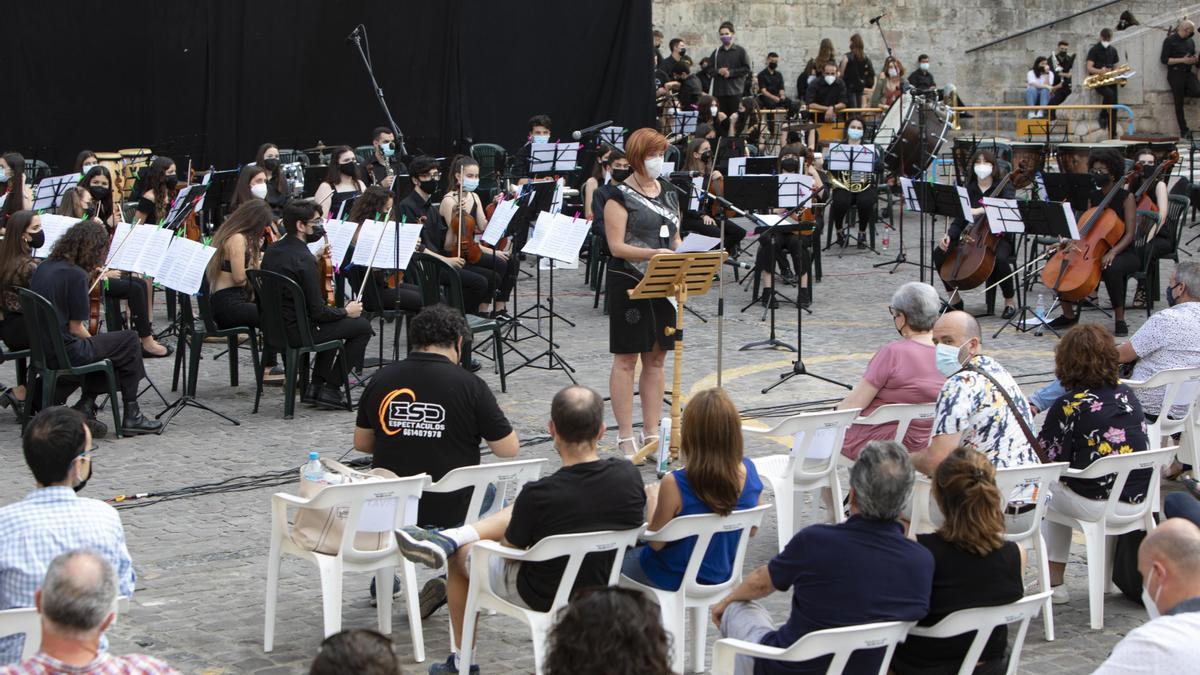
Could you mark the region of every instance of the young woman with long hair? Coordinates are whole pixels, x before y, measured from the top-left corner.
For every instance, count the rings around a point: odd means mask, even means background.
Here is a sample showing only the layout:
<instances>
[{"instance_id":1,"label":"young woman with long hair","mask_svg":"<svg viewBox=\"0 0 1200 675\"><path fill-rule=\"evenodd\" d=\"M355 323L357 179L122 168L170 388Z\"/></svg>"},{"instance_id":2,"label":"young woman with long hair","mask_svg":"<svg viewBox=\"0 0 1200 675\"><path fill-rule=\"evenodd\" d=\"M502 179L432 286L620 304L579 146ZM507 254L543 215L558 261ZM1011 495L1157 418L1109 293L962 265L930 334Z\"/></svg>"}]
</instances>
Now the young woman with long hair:
<instances>
[{"instance_id":1,"label":"young woman with long hair","mask_svg":"<svg viewBox=\"0 0 1200 675\"><path fill-rule=\"evenodd\" d=\"M363 279L367 268L349 264L358 245L362 222L369 220L397 219L393 211L393 196L389 189L378 184L367 188L355 202L347 221L358 225L345 259L337 265L353 289L363 288L361 300L365 309L370 312L399 309L404 311L417 312L423 306L419 287L411 283L402 283L390 288L388 281L393 271L372 269L370 282L363 286Z\"/></svg>"},{"instance_id":2,"label":"young woman with long hair","mask_svg":"<svg viewBox=\"0 0 1200 675\"><path fill-rule=\"evenodd\" d=\"M120 204L119 197L114 199L113 177L110 171L106 166L97 164L93 166L84 173L78 185L85 188L91 196L96 206L95 217L107 226L110 231L124 218L117 208Z\"/></svg>"},{"instance_id":3,"label":"young woman with long hair","mask_svg":"<svg viewBox=\"0 0 1200 675\"><path fill-rule=\"evenodd\" d=\"M175 161L168 157L160 156L154 158L149 166L145 168L137 187L140 192L135 215L135 223L143 223L154 224L166 217L172 197L170 192L177 186L178 178Z\"/></svg>"},{"instance_id":4,"label":"young woman with long hair","mask_svg":"<svg viewBox=\"0 0 1200 675\"><path fill-rule=\"evenodd\" d=\"M458 194L461 186L463 201L463 210L466 215L474 218L476 225L476 234L481 233L486 229L487 219L482 200L475 191L478 187L480 166L477 161L469 156L461 155L453 160L450 167L447 190L439 206L439 211L445 222L450 223L458 214ZM465 268L485 276L491 276L496 289L491 309L494 316L507 316L506 306L517 276L508 272L509 258L507 252L495 250L481 241L482 256L478 262L466 265ZM479 311L488 311L487 302L480 306Z\"/></svg>"},{"instance_id":5,"label":"young woman with long hair","mask_svg":"<svg viewBox=\"0 0 1200 675\"><path fill-rule=\"evenodd\" d=\"M838 74L846 83L848 96L847 107L852 108L862 108L864 90L874 82L875 76L873 64L865 52L863 39L859 33L855 33L850 37L849 50L838 65Z\"/></svg>"},{"instance_id":6,"label":"young woman with long hair","mask_svg":"<svg viewBox=\"0 0 1200 675\"><path fill-rule=\"evenodd\" d=\"M33 249L41 247L45 240L39 216L29 209L15 212L8 220L5 236L0 241L0 337L8 349L14 351L28 349L29 343L25 321L16 288L27 287L38 263L31 255ZM0 396L0 406L7 407L21 404L25 399L26 391L23 383L19 383L16 387L8 388Z\"/></svg>"},{"instance_id":7,"label":"young woman with long hair","mask_svg":"<svg viewBox=\"0 0 1200 675\"><path fill-rule=\"evenodd\" d=\"M365 191L367 185L360 179L361 171L357 158L352 149L344 145L333 148L330 155L331 161L325 177L315 192L314 199L329 218L346 217L341 211L342 205L346 200L356 198Z\"/></svg>"},{"instance_id":8,"label":"young woman with long hair","mask_svg":"<svg viewBox=\"0 0 1200 675\"><path fill-rule=\"evenodd\" d=\"M2 227L7 218L19 211L32 208L33 196L31 188L27 185L25 173L26 164L23 156L15 152L8 152L0 156L0 183L4 188L0 195L6 195L3 207L0 211L0 227Z\"/></svg>"},{"instance_id":9,"label":"young woman with long hair","mask_svg":"<svg viewBox=\"0 0 1200 675\"><path fill-rule=\"evenodd\" d=\"M258 166L247 165L240 171L234 194L229 203L229 213L233 213L242 205L256 199L265 201L268 193L266 170Z\"/></svg>"},{"instance_id":10,"label":"young woman with long hair","mask_svg":"<svg viewBox=\"0 0 1200 675\"><path fill-rule=\"evenodd\" d=\"M261 145L256 152L255 165L263 169L266 179L267 193L265 198L275 214L276 220L280 217L283 208L292 197L292 186L283 174L279 150L275 144L267 142Z\"/></svg>"}]
</instances>

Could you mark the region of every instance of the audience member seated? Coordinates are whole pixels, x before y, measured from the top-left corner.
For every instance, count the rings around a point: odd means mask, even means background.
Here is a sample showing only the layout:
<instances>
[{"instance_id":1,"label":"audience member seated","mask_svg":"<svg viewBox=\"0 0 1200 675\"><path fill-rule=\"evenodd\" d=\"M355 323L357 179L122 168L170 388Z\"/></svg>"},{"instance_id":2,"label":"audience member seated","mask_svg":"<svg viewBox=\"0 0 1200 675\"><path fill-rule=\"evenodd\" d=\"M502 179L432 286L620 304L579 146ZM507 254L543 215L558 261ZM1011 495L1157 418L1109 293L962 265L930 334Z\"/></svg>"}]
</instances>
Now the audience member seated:
<instances>
[{"instance_id":1,"label":"audience member seated","mask_svg":"<svg viewBox=\"0 0 1200 675\"><path fill-rule=\"evenodd\" d=\"M714 513L725 516L736 510L752 508L759 504L762 483L752 462L744 456L740 415L732 401L722 388L709 388L691 398L684 412L682 424L681 451L686 467L668 473L659 484L647 486L647 513L648 531L659 531L677 516ZM668 590L678 590L696 542L693 538L672 542L650 542L626 553L622 574L640 583ZM740 531L715 534L703 561L698 578L701 583L720 584L732 577Z\"/></svg>"},{"instance_id":2,"label":"audience member seated","mask_svg":"<svg viewBox=\"0 0 1200 675\"><path fill-rule=\"evenodd\" d=\"M1017 544L1004 541L1005 521L999 505L1001 497L995 481L995 469L982 454L968 448L957 448L939 466L933 481L933 496L946 521L935 533L917 535L918 542L933 554L934 570L929 613L918 625L931 627L953 612L976 607L1003 605L1019 600L1024 594L1022 577L1023 552ZM896 650L889 669L896 674L951 675L958 672L975 636L969 633L948 639L939 639L910 636ZM1004 672L1007 625L993 629L975 670L977 674Z\"/></svg>"},{"instance_id":3,"label":"audience member seated","mask_svg":"<svg viewBox=\"0 0 1200 675\"><path fill-rule=\"evenodd\" d=\"M1168 518L1185 518L1200 527L1200 500L1193 491L1189 490L1190 494L1182 492L1174 492L1165 496L1164 501L1163 514Z\"/></svg>"},{"instance_id":4,"label":"audience member seated","mask_svg":"<svg viewBox=\"0 0 1200 675\"><path fill-rule=\"evenodd\" d=\"M880 348L872 358L863 376L837 408L842 410L862 408L861 416L869 415L881 406L889 404L933 403L946 379L936 368L934 344L931 331L939 313L940 301L936 290L928 284L909 281L894 292L888 309L896 330L903 339L890 342ZM841 453L853 461L867 442L873 440L893 440L898 423L876 425L852 425L847 431ZM908 428L902 443L911 453L927 447L932 420L914 420Z\"/></svg>"},{"instance_id":5,"label":"audience member seated","mask_svg":"<svg viewBox=\"0 0 1200 675\"><path fill-rule=\"evenodd\" d=\"M356 675L401 675L402 671L390 638L372 630L364 629L347 629L330 636L323 641L309 671L309 675L342 675L352 673Z\"/></svg>"},{"instance_id":6,"label":"audience member seated","mask_svg":"<svg viewBox=\"0 0 1200 675\"><path fill-rule=\"evenodd\" d=\"M1118 380L1118 356L1111 332L1097 324L1077 324L1066 333L1055 349L1055 374L1068 392L1049 407L1039 438L1050 461L1067 461L1072 469L1084 469L1103 457L1147 450L1148 442L1141 406L1133 390ZM1065 477L1051 486L1049 509L1070 516L1094 519L1103 514L1114 476L1098 479L1080 479ZM1063 580L1072 534L1071 527L1044 520L1042 526L1047 546L1053 601L1059 605L1069 599ZM1122 493L1121 503L1140 504L1148 491L1150 470L1139 470L1131 473Z\"/></svg>"},{"instance_id":7,"label":"audience member seated","mask_svg":"<svg viewBox=\"0 0 1200 675\"><path fill-rule=\"evenodd\" d=\"M448 567L449 575L447 593L456 644L461 644L468 585L471 544L482 539L525 550L545 538L556 535L635 528L644 523L646 497L639 470L621 457L599 458L596 447L605 433L603 400L594 390L576 385L560 390L552 401L549 431L564 466L553 474L526 484L512 505L472 525L436 531L407 526L396 533L401 552L407 559L433 568ZM493 557L494 565L489 574L492 588L512 603L544 612L549 610L565 567L565 559L523 564L506 562ZM606 584L613 553L589 555L579 570L574 589ZM432 674L458 672L458 654L452 654L445 664L437 663L428 670Z\"/></svg>"},{"instance_id":8,"label":"audience member seated","mask_svg":"<svg viewBox=\"0 0 1200 675\"><path fill-rule=\"evenodd\" d=\"M1009 373L993 358L983 353L981 329L976 319L964 311L951 311L939 318L933 328L937 368L947 379L938 395L931 442L928 449L915 453L912 459L914 468L931 477L940 463L953 449L962 445L984 453L996 468L1006 468L1039 462L1022 426L1022 421L1028 429L1033 421L1027 400ZM1013 402L1010 406L1003 393Z\"/></svg>"},{"instance_id":9,"label":"audience member seated","mask_svg":"<svg viewBox=\"0 0 1200 675\"><path fill-rule=\"evenodd\" d=\"M1200 659L1200 588L1200 528L1184 519L1170 518L1149 533L1141 543L1138 553L1138 568L1144 579L1142 599L1151 620L1128 633L1114 648L1108 659L1095 671L1094 675L1126 675L1132 673L1191 673Z\"/></svg>"},{"instance_id":10,"label":"audience member seated","mask_svg":"<svg viewBox=\"0 0 1200 675\"><path fill-rule=\"evenodd\" d=\"M0 609L35 606L35 593L52 561L61 554L76 549L88 549L103 557L116 570L120 595L131 597L134 591L135 576L120 517L113 507L101 501L77 496L92 476L92 438L83 414L70 408L58 406L45 409L28 424L22 442L25 460L38 486L21 500L0 508L0 527L3 543L0 547ZM18 661L23 643L22 636L0 637L0 664ZM107 648L103 638L99 648Z\"/></svg>"},{"instance_id":11,"label":"audience member seated","mask_svg":"<svg viewBox=\"0 0 1200 675\"><path fill-rule=\"evenodd\" d=\"M898 519L913 490L914 472L906 449L892 441L872 441L865 447L850 472L850 518L840 525L816 524L799 531L781 553L749 575L744 582L712 608L712 618L724 636L776 647L787 647L811 631L883 621L916 621L927 615L935 563L928 549L906 538ZM754 659L739 655L735 671L738 675L788 673L824 673L829 665L829 658L793 663ZM756 600L792 589L791 612L785 624L777 628L769 612ZM846 672L865 673L878 671L882 655L881 651L857 652L848 662Z\"/></svg>"},{"instance_id":12,"label":"audience member seated","mask_svg":"<svg viewBox=\"0 0 1200 675\"><path fill-rule=\"evenodd\" d=\"M115 656L104 651L101 642L105 632L116 619L115 604L118 593L117 572L102 554L88 550L72 550L58 555L50 562L40 588L35 594L35 603L41 618L42 635L40 648L33 656L17 664L0 668L0 675L164 675L180 672L159 659L140 654Z\"/></svg>"},{"instance_id":13,"label":"audience member seated","mask_svg":"<svg viewBox=\"0 0 1200 675\"><path fill-rule=\"evenodd\" d=\"M600 587L581 591L561 612L549 636L547 655L543 665L545 675L607 675L611 673L636 673L640 675L667 675L671 673L667 634L661 623L659 608L643 593L620 588Z\"/></svg>"}]
</instances>

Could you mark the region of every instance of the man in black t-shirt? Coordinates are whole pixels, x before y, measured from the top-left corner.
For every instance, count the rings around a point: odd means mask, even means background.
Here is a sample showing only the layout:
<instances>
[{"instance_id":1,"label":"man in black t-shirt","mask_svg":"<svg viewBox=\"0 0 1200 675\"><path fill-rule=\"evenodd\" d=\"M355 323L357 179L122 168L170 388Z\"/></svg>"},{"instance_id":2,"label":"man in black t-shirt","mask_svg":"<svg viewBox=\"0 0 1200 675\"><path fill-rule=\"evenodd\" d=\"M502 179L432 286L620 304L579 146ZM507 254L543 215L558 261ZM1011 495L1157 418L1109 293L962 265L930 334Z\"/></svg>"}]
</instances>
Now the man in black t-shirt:
<instances>
[{"instance_id":1,"label":"man in black t-shirt","mask_svg":"<svg viewBox=\"0 0 1200 675\"><path fill-rule=\"evenodd\" d=\"M594 390L577 385L560 390L553 399L549 430L564 466L553 474L525 485L511 506L472 525L436 532L408 526L397 532L397 541L405 558L432 567L449 566L448 596L456 644L461 644L467 591L470 581L468 561L472 543L481 540L499 541L502 545L526 549L553 535L637 528L644 523L646 499L640 472L624 458L599 459L596 446L605 433L603 400ZM491 589L512 603L543 612L549 610L566 565L565 559L506 565L497 558L497 563L489 572ZM613 552L588 555L579 570L574 588L606 585L614 556ZM456 655L451 655L448 664L457 668Z\"/></svg>"},{"instance_id":2,"label":"man in black t-shirt","mask_svg":"<svg viewBox=\"0 0 1200 675\"><path fill-rule=\"evenodd\" d=\"M355 449L373 455L373 466L390 470L403 477L427 472L436 482L452 469L480 464L479 441L484 440L497 458L515 458L519 448L517 437L486 382L457 365L468 328L462 316L444 304L424 308L410 323L409 340L413 350L406 359L383 368L376 373L360 398L354 438ZM467 490L450 493L433 493L422 496L417 522L427 527L452 527L463 523L470 494Z\"/></svg>"},{"instance_id":3,"label":"man in black t-shirt","mask_svg":"<svg viewBox=\"0 0 1200 675\"><path fill-rule=\"evenodd\" d=\"M827 121L833 121L836 117L837 113L847 107L848 94L845 82L837 77L837 64L832 60L823 65L823 76L808 86L806 96L809 111L824 113L823 117Z\"/></svg>"},{"instance_id":4,"label":"man in black t-shirt","mask_svg":"<svg viewBox=\"0 0 1200 675\"><path fill-rule=\"evenodd\" d=\"M530 175L531 145L551 142L552 124L551 118L545 114L536 114L529 119L527 124L528 134L527 142L511 155L511 177L517 180L518 185L528 182Z\"/></svg>"},{"instance_id":5,"label":"man in black t-shirt","mask_svg":"<svg viewBox=\"0 0 1200 675\"><path fill-rule=\"evenodd\" d=\"M673 81L678 84L677 93L677 98L680 108L684 110L694 110L702 93L700 81L695 75L690 74L690 69L687 62L677 62L672 69Z\"/></svg>"},{"instance_id":6,"label":"man in black t-shirt","mask_svg":"<svg viewBox=\"0 0 1200 675\"><path fill-rule=\"evenodd\" d=\"M374 150L370 161L367 165L368 175L372 184L379 184L392 191L394 180L396 175L407 173L407 169L396 153L396 147L395 136L392 130L387 127L378 127L374 129L372 142Z\"/></svg>"},{"instance_id":7,"label":"man in black t-shirt","mask_svg":"<svg viewBox=\"0 0 1200 675\"><path fill-rule=\"evenodd\" d=\"M784 79L778 68L779 55L775 52L770 52L767 56L767 67L756 75L759 91L759 101L762 108L786 108L790 107L790 101L786 98Z\"/></svg>"},{"instance_id":8,"label":"man in black t-shirt","mask_svg":"<svg viewBox=\"0 0 1200 675\"><path fill-rule=\"evenodd\" d=\"M1200 96L1200 84L1194 70L1199 59L1193 39L1196 30L1193 21L1184 19L1172 33L1165 39L1161 49L1160 62L1168 68L1167 79L1173 95L1176 116L1181 136L1185 137L1190 134L1184 112L1185 98Z\"/></svg>"},{"instance_id":9,"label":"man in black t-shirt","mask_svg":"<svg viewBox=\"0 0 1200 675\"><path fill-rule=\"evenodd\" d=\"M1086 65L1086 76L1097 75L1109 72L1117 65L1119 57L1116 49L1111 46L1112 32L1110 28L1104 28L1100 34L1100 42L1092 45L1087 54ZM1103 109L1099 111L1098 122L1101 128L1108 131L1110 138L1116 138L1117 134L1115 109ZM1118 86L1114 84L1109 86L1097 87L1093 90L1100 98L1102 104L1111 105L1118 103Z\"/></svg>"}]
</instances>

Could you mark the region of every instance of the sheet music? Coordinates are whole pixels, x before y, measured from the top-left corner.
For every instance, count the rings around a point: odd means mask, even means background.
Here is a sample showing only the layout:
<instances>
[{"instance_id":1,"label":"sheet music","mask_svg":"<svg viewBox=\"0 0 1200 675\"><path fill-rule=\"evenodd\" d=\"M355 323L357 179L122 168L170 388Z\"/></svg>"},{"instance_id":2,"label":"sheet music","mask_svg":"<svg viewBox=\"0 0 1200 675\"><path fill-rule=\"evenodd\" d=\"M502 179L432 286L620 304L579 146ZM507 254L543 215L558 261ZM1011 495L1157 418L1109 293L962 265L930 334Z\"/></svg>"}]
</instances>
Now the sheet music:
<instances>
[{"instance_id":1,"label":"sheet music","mask_svg":"<svg viewBox=\"0 0 1200 675\"><path fill-rule=\"evenodd\" d=\"M732 176L745 176L746 157L730 157L728 161L728 170L727 175Z\"/></svg>"},{"instance_id":2,"label":"sheet music","mask_svg":"<svg viewBox=\"0 0 1200 675\"><path fill-rule=\"evenodd\" d=\"M565 182L563 178L556 179L556 187L550 207L550 213L555 214L560 213L564 202L564 188Z\"/></svg>"},{"instance_id":3,"label":"sheet music","mask_svg":"<svg viewBox=\"0 0 1200 675\"><path fill-rule=\"evenodd\" d=\"M39 216L45 237L45 241L43 246L32 251L32 258L44 258L49 255L58 239L80 220L79 219L45 213Z\"/></svg>"},{"instance_id":4,"label":"sheet music","mask_svg":"<svg viewBox=\"0 0 1200 675\"><path fill-rule=\"evenodd\" d=\"M358 237L352 259L350 264L365 267L379 267L372 262L372 255L377 262L388 244L383 241L385 233L385 226L384 222L367 219L358 228ZM375 252L378 245L379 251Z\"/></svg>"},{"instance_id":5,"label":"sheet music","mask_svg":"<svg viewBox=\"0 0 1200 675\"><path fill-rule=\"evenodd\" d=\"M817 429L805 455L805 459L824 459L829 457L834 453L835 428L831 427ZM793 437L792 454L796 456L803 444L806 432L797 432Z\"/></svg>"},{"instance_id":6,"label":"sheet music","mask_svg":"<svg viewBox=\"0 0 1200 675\"><path fill-rule=\"evenodd\" d=\"M335 268L340 268L344 262L348 251L358 227L357 223L335 220L327 220L324 224L331 250L331 258Z\"/></svg>"},{"instance_id":7,"label":"sheet music","mask_svg":"<svg viewBox=\"0 0 1200 675\"><path fill-rule=\"evenodd\" d=\"M691 110L677 110L672 113L672 117L676 125L675 133L684 134L690 134L695 132L697 126L699 111Z\"/></svg>"},{"instance_id":8,"label":"sheet music","mask_svg":"<svg viewBox=\"0 0 1200 675\"><path fill-rule=\"evenodd\" d=\"M959 199L963 214L963 218L969 223L973 222L974 219L971 213L972 206L970 200L970 195L966 188L961 186L955 186Z\"/></svg>"},{"instance_id":9,"label":"sheet music","mask_svg":"<svg viewBox=\"0 0 1200 675\"><path fill-rule=\"evenodd\" d=\"M79 173L44 178L38 185L33 204L31 210L48 210L57 207L61 201L62 196L72 187L78 183L81 177Z\"/></svg>"},{"instance_id":10,"label":"sheet music","mask_svg":"<svg viewBox=\"0 0 1200 675\"><path fill-rule=\"evenodd\" d=\"M127 247L126 237L134 226L131 223L119 222L114 230L110 243L109 249L105 259L104 266L112 269L114 268L112 264L114 256L117 252L118 248L124 241Z\"/></svg>"},{"instance_id":11,"label":"sheet music","mask_svg":"<svg viewBox=\"0 0 1200 675\"><path fill-rule=\"evenodd\" d=\"M778 179L778 206L782 208L794 208L804 204L810 204L814 181L813 177L801 174L779 174Z\"/></svg>"},{"instance_id":12,"label":"sheet music","mask_svg":"<svg viewBox=\"0 0 1200 675\"><path fill-rule=\"evenodd\" d=\"M538 143L530 146L530 172L573 171L576 167L577 155L580 147L579 143Z\"/></svg>"},{"instance_id":13,"label":"sheet music","mask_svg":"<svg viewBox=\"0 0 1200 675\"><path fill-rule=\"evenodd\" d=\"M522 250L522 252L534 255L541 255L540 250L541 244L548 234L553 225L554 215L545 211L539 212L525 246Z\"/></svg>"},{"instance_id":14,"label":"sheet music","mask_svg":"<svg viewBox=\"0 0 1200 675\"><path fill-rule=\"evenodd\" d=\"M671 173L675 172L676 168L675 162L669 161L664 161L662 165L661 172L661 177L668 177Z\"/></svg>"},{"instance_id":15,"label":"sheet music","mask_svg":"<svg viewBox=\"0 0 1200 675\"><path fill-rule=\"evenodd\" d=\"M107 266L112 269L130 272L141 273L141 269L138 263L138 259L153 230L160 229L152 225L132 225L128 223L119 223L115 231L109 251Z\"/></svg>"},{"instance_id":16,"label":"sheet music","mask_svg":"<svg viewBox=\"0 0 1200 675\"><path fill-rule=\"evenodd\" d=\"M590 230L591 222L582 218L556 214L552 219L546 233L541 238L537 255L571 265L577 263L580 251L587 234Z\"/></svg>"},{"instance_id":17,"label":"sheet music","mask_svg":"<svg viewBox=\"0 0 1200 675\"><path fill-rule=\"evenodd\" d=\"M622 151L624 150L624 129L620 126L609 126L600 130L600 138L610 144Z\"/></svg>"},{"instance_id":18,"label":"sheet music","mask_svg":"<svg viewBox=\"0 0 1200 675\"><path fill-rule=\"evenodd\" d=\"M320 255L326 246L324 239L319 239L316 241L311 243L307 243L306 246L314 257L320 257Z\"/></svg>"},{"instance_id":19,"label":"sheet music","mask_svg":"<svg viewBox=\"0 0 1200 675\"><path fill-rule=\"evenodd\" d=\"M868 173L873 173L875 169L875 146L869 145L831 144L827 152L826 167L831 171L852 171Z\"/></svg>"},{"instance_id":20,"label":"sheet music","mask_svg":"<svg viewBox=\"0 0 1200 675\"><path fill-rule=\"evenodd\" d=\"M177 218L183 209L197 199L197 193L202 194L207 189L201 185L191 185L180 191L172 203L167 216L163 222L166 223L175 223Z\"/></svg>"},{"instance_id":21,"label":"sheet music","mask_svg":"<svg viewBox=\"0 0 1200 675\"><path fill-rule=\"evenodd\" d=\"M714 250L720 243L720 238L707 236L696 233L691 233L686 236L677 249L675 249L675 253L706 252Z\"/></svg>"},{"instance_id":22,"label":"sheet music","mask_svg":"<svg viewBox=\"0 0 1200 675\"><path fill-rule=\"evenodd\" d=\"M1078 240L1082 239L1081 233L1079 232L1077 222L1069 201L1060 203L1063 209L1064 213L1071 235L1071 240Z\"/></svg>"},{"instance_id":23,"label":"sheet music","mask_svg":"<svg viewBox=\"0 0 1200 675\"><path fill-rule=\"evenodd\" d=\"M519 208L516 201L506 199L498 204L481 238L483 242L494 248L503 236L509 224Z\"/></svg>"},{"instance_id":24,"label":"sheet music","mask_svg":"<svg viewBox=\"0 0 1200 675\"><path fill-rule=\"evenodd\" d=\"M787 219L786 215L773 213L759 214L751 214L752 219L756 221L758 225L769 227L774 227L783 224Z\"/></svg>"},{"instance_id":25,"label":"sheet music","mask_svg":"<svg viewBox=\"0 0 1200 675\"><path fill-rule=\"evenodd\" d=\"M1015 199L1006 199L990 197L983 197L983 203L990 230L995 234L1012 233L1024 233L1025 227Z\"/></svg>"},{"instance_id":26,"label":"sheet music","mask_svg":"<svg viewBox=\"0 0 1200 675\"><path fill-rule=\"evenodd\" d=\"M700 199L705 193L703 188L704 180L704 176L697 176L692 178L692 188L689 203L689 210L694 211L698 211L700 207Z\"/></svg>"},{"instance_id":27,"label":"sheet music","mask_svg":"<svg viewBox=\"0 0 1200 675\"><path fill-rule=\"evenodd\" d=\"M419 223L410 223L405 222L397 224L397 230L399 258L393 262L393 267L389 269L402 270L407 269L420 241L423 225Z\"/></svg>"},{"instance_id":28,"label":"sheet music","mask_svg":"<svg viewBox=\"0 0 1200 675\"><path fill-rule=\"evenodd\" d=\"M190 295L198 293L208 264L217 249L183 237L174 237L161 266L162 274L155 279L162 286Z\"/></svg>"},{"instance_id":29,"label":"sheet music","mask_svg":"<svg viewBox=\"0 0 1200 675\"><path fill-rule=\"evenodd\" d=\"M211 182L215 172L214 168L210 167L202 179L200 184L207 188ZM205 193L202 194L195 207L194 212L198 214L201 212L204 206L207 189L205 189Z\"/></svg>"},{"instance_id":30,"label":"sheet music","mask_svg":"<svg viewBox=\"0 0 1200 675\"><path fill-rule=\"evenodd\" d=\"M921 213L921 209L913 183L913 181L909 178L901 176L899 177L905 208L910 211Z\"/></svg>"},{"instance_id":31,"label":"sheet music","mask_svg":"<svg viewBox=\"0 0 1200 675\"><path fill-rule=\"evenodd\" d=\"M136 265L140 269L136 271L146 276L157 279L159 274L165 272L167 263L165 259L169 249L173 244L173 239L182 239L194 243L184 237L176 236L173 230L152 225L145 225L151 229L146 240L141 246ZM191 295L198 291L198 284L195 291L191 291Z\"/></svg>"}]
</instances>

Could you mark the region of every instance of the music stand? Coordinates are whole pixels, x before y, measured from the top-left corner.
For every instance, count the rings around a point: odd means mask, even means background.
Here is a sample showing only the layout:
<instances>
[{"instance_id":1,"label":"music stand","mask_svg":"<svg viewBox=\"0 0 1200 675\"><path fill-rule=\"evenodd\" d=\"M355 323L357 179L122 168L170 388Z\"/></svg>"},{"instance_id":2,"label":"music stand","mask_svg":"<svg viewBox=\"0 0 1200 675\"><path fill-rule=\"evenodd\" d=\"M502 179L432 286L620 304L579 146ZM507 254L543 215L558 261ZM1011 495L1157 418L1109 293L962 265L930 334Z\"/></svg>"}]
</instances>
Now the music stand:
<instances>
[{"instance_id":1,"label":"music stand","mask_svg":"<svg viewBox=\"0 0 1200 675\"><path fill-rule=\"evenodd\" d=\"M77 185L81 177L80 172L44 178L38 184L38 188L31 208L35 211L49 211L58 207L62 198L68 190Z\"/></svg>"},{"instance_id":2,"label":"music stand","mask_svg":"<svg viewBox=\"0 0 1200 675\"><path fill-rule=\"evenodd\" d=\"M673 462L679 456L681 401L681 377L683 361L683 321L684 309L689 295L705 295L711 287L715 276L728 255L723 251L701 253L659 254L651 258L642 279L635 288L628 290L630 299L649 299L674 297L676 301L676 325L665 327L664 334L674 338L675 348L671 406L670 458ZM632 458L634 465L642 463L646 457L657 450L658 440L653 439L639 450Z\"/></svg>"},{"instance_id":3,"label":"music stand","mask_svg":"<svg viewBox=\"0 0 1200 675\"><path fill-rule=\"evenodd\" d=\"M1069 173L1043 173L1042 176L1047 193L1045 197L1048 201L1057 202L1069 201L1072 208L1076 211L1085 211L1089 206L1090 193L1095 189L1090 175Z\"/></svg>"},{"instance_id":4,"label":"music stand","mask_svg":"<svg viewBox=\"0 0 1200 675\"><path fill-rule=\"evenodd\" d=\"M779 180L777 176L727 176L724 180L724 197L749 212L771 213L779 204ZM771 289L772 297L767 299L767 308L762 319L770 318L768 339L749 343L739 348L740 351L762 347L793 350L792 346L778 339L776 335L775 306L775 297L799 306L799 302L775 290L776 283ZM775 275L775 262L778 256L776 245L776 232L794 230L800 225L788 223L778 227L764 226L762 222L751 216L757 228L763 228L759 236L759 246L771 246L771 272ZM753 298L740 312L744 312L757 303ZM797 269L798 278L802 271ZM769 237L765 244L763 237Z\"/></svg>"},{"instance_id":5,"label":"music stand","mask_svg":"<svg viewBox=\"0 0 1200 675\"><path fill-rule=\"evenodd\" d=\"M1035 263L1053 252L1053 248L1047 248L1046 253L1031 260L1031 251L1032 243L1027 239L1031 235L1035 237L1052 237L1060 239L1079 240L1079 232L1069 205L1063 202L1047 202L1021 201L1016 203L1024 228L1021 234L1026 250L1027 263L1022 267L1013 273L1015 274ZM1036 317L1036 313L1028 306L1028 297L1038 270L1025 273L1021 286L1022 294L1020 310L996 331L994 338L1010 325L1021 332L1036 331L1039 335L1042 328L1049 328L1056 336L1062 337L1043 317ZM1028 315L1033 315L1036 320L1031 328ZM1050 293L1055 293L1054 289L1050 288Z\"/></svg>"},{"instance_id":6,"label":"music stand","mask_svg":"<svg viewBox=\"0 0 1200 675\"><path fill-rule=\"evenodd\" d=\"M240 169L215 170L207 187L203 211L207 213L207 220L215 228L223 221L225 209L235 193L237 180L240 174ZM309 184L306 176L306 185Z\"/></svg>"},{"instance_id":7,"label":"music stand","mask_svg":"<svg viewBox=\"0 0 1200 675\"><path fill-rule=\"evenodd\" d=\"M510 266L520 267L521 251L528 240L530 228L534 225L538 212L549 211L556 189L556 181L537 181L524 184L522 195L517 197L519 210L513 215L506 231L512 242L512 254L509 259ZM535 303L523 311L517 312L517 291L518 269L511 270L509 274L515 276L512 297L512 318L506 328L505 341L511 351L516 352L523 360L527 360L524 354L514 347L512 343L535 337L549 341L541 332L542 316L551 314L574 328L574 322L553 311L549 305L542 303L541 288L541 265L535 265ZM537 331L526 325L520 320L532 312L537 323ZM524 337L519 337L518 329L524 329L531 334Z\"/></svg>"}]
</instances>

